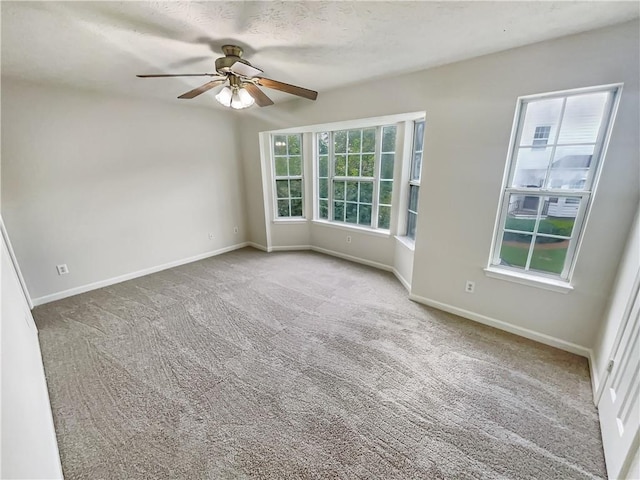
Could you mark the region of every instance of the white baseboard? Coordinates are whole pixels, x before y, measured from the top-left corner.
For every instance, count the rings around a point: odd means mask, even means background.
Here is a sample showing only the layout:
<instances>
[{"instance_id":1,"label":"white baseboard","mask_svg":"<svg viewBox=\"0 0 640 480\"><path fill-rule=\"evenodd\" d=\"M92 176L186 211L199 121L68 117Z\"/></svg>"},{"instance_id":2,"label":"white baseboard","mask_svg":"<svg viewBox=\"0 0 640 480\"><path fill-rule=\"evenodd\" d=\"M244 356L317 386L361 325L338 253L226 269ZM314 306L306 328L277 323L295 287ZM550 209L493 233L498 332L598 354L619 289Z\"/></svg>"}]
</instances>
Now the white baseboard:
<instances>
[{"instance_id":1,"label":"white baseboard","mask_svg":"<svg viewBox=\"0 0 640 480\"><path fill-rule=\"evenodd\" d=\"M70 289L36 298L32 300L34 306L40 305L97 289L157 272L225 253L249 246L249 241L237 244L183 259L148 268L130 273L95 282Z\"/></svg>"},{"instance_id":2,"label":"white baseboard","mask_svg":"<svg viewBox=\"0 0 640 480\"><path fill-rule=\"evenodd\" d=\"M388 265L354 256L335 251L314 246L310 246L310 250L347 260L380 269L386 271L392 272L394 268Z\"/></svg>"},{"instance_id":3,"label":"white baseboard","mask_svg":"<svg viewBox=\"0 0 640 480\"><path fill-rule=\"evenodd\" d=\"M311 250L314 248L308 245L295 245L293 246L272 246L270 251L275 251L273 252L282 251L296 251L307 250Z\"/></svg>"},{"instance_id":4,"label":"white baseboard","mask_svg":"<svg viewBox=\"0 0 640 480\"><path fill-rule=\"evenodd\" d=\"M406 289L409 293L411 290L411 285L400 273L397 269L393 268L392 272L400 282Z\"/></svg>"},{"instance_id":5,"label":"white baseboard","mask_svg":"<svg viewBox=\"0 0 640 480\"><path fill-rule=\"evenodd\" d=\"M250 246L256 249L261 250L267 252L268 250L266 246L253 242L246 242L247 246Z\"/></svg>"},{"instance_id":6,"label":"white baseboard","mask_svg":"<svg viewBox=\"0 0 640 480\"><path fill-rule=\"evenodd\" d=\"M471 320L505 331L566 351L585 357L588 359L591 357L591 349L544 334L483 315L413 294L409 294L409 298L419 303L445 311Z\"/></svg>"}]
</instances>

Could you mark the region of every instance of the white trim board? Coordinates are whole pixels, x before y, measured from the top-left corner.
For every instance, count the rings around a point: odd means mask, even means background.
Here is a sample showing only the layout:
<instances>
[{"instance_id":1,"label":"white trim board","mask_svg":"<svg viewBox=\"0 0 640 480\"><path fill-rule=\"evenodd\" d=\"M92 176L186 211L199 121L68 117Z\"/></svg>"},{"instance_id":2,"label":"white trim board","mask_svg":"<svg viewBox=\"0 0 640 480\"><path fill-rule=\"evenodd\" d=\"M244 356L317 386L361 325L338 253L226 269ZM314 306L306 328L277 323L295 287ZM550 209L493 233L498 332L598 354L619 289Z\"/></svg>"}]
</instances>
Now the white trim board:
<instances>
[{"instance_id":1,"label":"white trim board","mask_svg":"<svg viewBox=\"0 0 640 480\"><path fill-rule=\"evenodd\" d=\"M269 251L268 250L266 246L253 242L248 241L250 242L245 242L247 245L256 249L261 250L265 252Z\"/></svg>"},{"instance_id":2,"label":"white trim board","mask_svg":"<svg viewBox=\"0 0 640 480\"><path fill-rule=\"evenodd\" d=\"M25 298L29 308L33 309L34 305L26 284L16 257L5 225L2 217L0 214L0 232L2 236L9 255L9 257L13 265Z\"/></svg>"},{"instance_id":3,"label":"white trim board","mask_svg":"<svg viewBox=\"0 0 640 480\"><path fill-rule=\"evenodd\" d=\"M589 366L593 397L594 404L597 406L600 397L600 393L599 389L600 387L600 383L598 375L596 368L597 363L595 359L595 355L594 351L590 348L590 353L588 358L589 362Z\"/></svg>"},{"instance_id":4,"label":"white trim board","mask_svg":"<svg viewBox=\"0 0 640 480\"><path fill-rule=\"evenodd\" d=\"M409 293L411 292L411 285L400 273L396 268L392 268L392 272L396 277Z\"/></svg>"},{"instance_id":5,"label":"white trim board","mask_svg":"<svg viewBox=\"0 0 640 480\"><path fill-rule=\"evenodd\" d=\"M34 306L37 306L72 296L108 286L168 269L232 251L249 246L250 242L243 242L238 244L233 245L216 250L207 252L190 257L170 262L160 265L95 282L70 289L36 298L32 300Z\"/></svg>"},{"instance_id":6,"label":"white trim board","mask_svg":"<svg viewBox=\"0 0 640 480\"><path fill-rule=\"evenodd\" d=\"M522 327L517 326L506 322L440 302L414 294L410 294L409 298L419 303L463 317L489 326L557 348L572 353L585 357L588 359L591 357L591 349L560 339Z\"/></svg>"}]
</instances>

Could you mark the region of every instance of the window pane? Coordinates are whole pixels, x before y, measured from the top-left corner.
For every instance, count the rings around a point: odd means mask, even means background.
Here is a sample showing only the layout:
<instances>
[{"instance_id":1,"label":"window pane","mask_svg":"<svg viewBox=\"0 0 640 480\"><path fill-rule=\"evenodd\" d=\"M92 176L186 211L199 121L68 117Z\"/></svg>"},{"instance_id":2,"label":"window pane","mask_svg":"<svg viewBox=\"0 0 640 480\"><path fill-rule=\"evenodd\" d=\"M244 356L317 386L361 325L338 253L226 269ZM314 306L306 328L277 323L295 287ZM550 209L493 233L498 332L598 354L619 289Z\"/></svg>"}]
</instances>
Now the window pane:
<instances>
[{"instance_id":1,"label":"window pane","mask_svg":"<svg viewBox=\"0 0 640 480\"><path fill-rule=\"evenodd\" d=\"M373 182L360 182L360 192L359 201L362 203L372 203L373 193Z\"/></svg>"},{"instance_id":2,"label":"window pane","mask_svg":"<svg viewBox=\"0 0 640 480\"><path fill-rule=\"evenodd\" d=\"M319 203L319 217L322 219L328 219L328 201L326 200L320 200Z\"/></svg>"},{"instance_id":3,"label":"window pane","mask_svg":"<svg viewBox=\"0 0 640 480\"><path fill-rule=\"evenodd\" d=\"M274 139L274 155L287 155L287 145L286 136L281 135L277 135L273 137Z\"/></svg>"},{"instance_id":4,"label":"window pane","mask_svg":"<svg viewBox=\"0 0 640 480\"><path fill-rule=\"evenodd\" d=\"M530 265L530 269L549 273L560 274L564 268L564 264L569 243L569 240L563 240L541 236L537 236Z\"/></svg>"},{"instance_id":5,"label":"window pane","mask_svg":"<svg viewBox=\"0 0 640 480\"><path fill-rule=\"evenodd\" d=\"M407 236L411 238L415 239L415 235L417 219L417 215L415 213L409 212L408 216L407 231Z\"/></svg>"},{"instance_id":6,"label":"window pane","mask_svg":"<svg viewBox=\"0 0 640 480\"><path fill-rule=\"evenodd\" d=\"M328 177L328 156L320 156L319 159L319 177Z\"/></svg>"},{"instance_id":7,"label":"window pane","mask_svg":"<svg viewBox=\"0 0 640 480\"><path fill-rule=\"evenodd\" d=\"M319 197L322 198L328 198L328 179L319 179Z\"/></svg>"},{"instance_id":8,"label":"window pane","mask_svg":"<svg viewBox=\"0 0 640 480\"><path fill-rule=\"evenodd\" d=\"M276 183L277 198L288 198L289 196L289 185L288 180L277 180Z\"/></svg>"},{"instance_id":9,"label":"window pane","mask_svg":"<svg viewBox=\"0 0 640 480\"><path fill-rule=\"evenodd\" d=\"M275 157L275 162L276 176L288 176L287 158L285 157Z\"/></svg>"},{"instance_id":10,"label":"window pane","mask_svg":"<svg viewBox=\"0 0 640 480\"><path fill-rule=\"evenodd\" d=\"M363 130L363 141L362 152L375 152L375 134L376 130L374 128Z\"/></svg>"},{"instance_id":11,"label":"window pane","mask_svg":"<svg viewBox=\"0 0 640 480\"><path fill-rule=\"evenodd\" d=\"M301 198L302 196L302 180L290 180L290 196L293 198Z\"/></svg>"},{"instance_id":12,"label":"window pane","mask_svg":"<svg viewBox=\"0 0 640 480\"><path fill-rule=\"evenodd\" d=\"M515 267L520 267L525 268L529 250L531 245L532 235L504 232L500 253L502 264Z\"/></svg>"},{"instance_id":13,"label":"window pane","mask_svg":"<svg viewBox=\"0 0 640 480\"><path fill-rule=\"evenodd\" d=\"M520 145L533 145L536 128L540 126L549 126L549 143L554 143L560 118L561 109L562 111L563 98L554 98L535 101L526 103L525 118L522 128L522 132L520 140Z\"/></svg>"},{"instance_id":14,"label":"window pane","mask_svg":"<svg viewBox=\"0 0 640 480\"><path fill-rule=\"evenodd\" d=\"M277 205L278 203L278 216L281 217L288 217L289 215L289 200L278 200Z\"/></svg>"},{"instance_id":15,"label":"window pane","mask_svg":"<svg viewBox=\"0 0 640 480\"><path fill-rule=\"evenodd\" d=\"M345 221L349 223L357 223L358 218L357 213L357 203L351 203L347 202L346 205L346 212Z\"/></svg>"},{"instance_id":16,"label":"window pane","mask_svg":"<svg viewBox=\"0 0 640 480\"><path fill-rule=\"evenodd\" d=\"M558 142L559 144L574 143L595 143L600 129L609 92L598 92L589 94L572 96L567 99Z\"/></svg>"},{"instance_id":17,"label":"window pane","mask_svg":"<svg viewBox=\"0 0 640 480\"><path fill-rule=\"evenodd\" d=\"M335 158L335 175L338 176L345 176L346 174L346 156L344 155L336 155Z\"/></svg>"},{"instance_id":18,"label":"window pane","mask_svg":"<svg viewBox=\"0 0 640 480\"><path fill-rule=\"evenodd\" d=\"M301 160L301 156L293 156L289 158L289 175L292 176L298 176L302 174Z\"/></svg>"},{"instance_id":19,"label":"window pane","mask_svg":"<svg viewBox=\"0 0 640 480\"><path fill-rule=\"evenodd\" d=\"M360 205L359 208L359 218L358 223L362 225L371 226L371 217L372 209L371 205Z\"/></svg>"},{"instance_id":20,"label":"window pane","mask_svg":"<svg viewBox=\"0 0 640 480\"><path fill-rule=\"evenodd\" d=\"M379 200L380 204L385 204L390 205L392 198L392 189L393 181L380 181L380 191Z\"/></svg>"},{"instance_id":21,"label":"window pane","mask_svg":"<svg viewBox=\"0 0 640 480\"><path fill-rule=\"evenodd\" d=\"M419 151L420 153L423 149L424 133L425 121L415 122L414 135L414 151Z\"/></svg>"},{"instance_id":22,"label":"window pane","mask_svg":"<svg viewBox=\"0 0 640 480\"><path fill-rule=\"evenodd\" d=\"M546 217L541 219L538 229L538 233L543 233L570 237L572 234L581 199L578 197L551 197L546 205Z\"/></svg>"},{"instance_id":23,"label":"window pane","mask_svg":"<svg viewBox=\"0 0 640 480\"><path fill-rule=\"evenodd\" d=\"M362 130L350 130L348 133L348 153L361 153L361 138Z\"/></svg>"},{"instance_id":24,"label":"window pane","mask_svg":"<svg viewBox=\"0 0 640 480\"><path fill-rule=\"evenodd\" d=\"M390 222L391 208L387 206L379 206L378 223L378 228L385 229L390 229Z\"/></svg>"},{"instance_id":25,"label":"window pane","mask_svg":"<svg viewBox=\"0 0 640 480\"><path fill-rule=\"evenodd\" d=\"M302 199L292 199L291 202L291 216L302 216Z\"/></svg>"},{"instance_id":26,"label":"window pane","mask_svg":"<svg viewBox=\"0 0 640 480\"><path fill-rule=\"evenodd\" d=\"M359 182L347 182L346 191L346 200L356 202L358 199L358 186Z\"/></svg>"},{"instance_id":27,"label":"window pane","mask_svg":"<svg viewBox=\"0 0 640 480\"><path fill-rule=\"evenodd\" d=\"M324 155L328 154L328 149L329 133L327 132L323 132L318 134L318 150L320 155Z\"/></svg>"},{"instance_id":28,"label":"window pane","mask_svg":"<svg viewBox=\"0 0 640 480\"><path fill-rule=\"evenodd\" d=\"M549 165L551 153L553 149L552 147L546 148L519 148L516 161L516 168L512 183L512 187L531 187L538 188L543 186Z\"/></svg>"},{"instance_id":29,"label":"window pane","mask_svg":"<svg viewBox=\"0 0 640 480\"><path fill-rule=\"evenodd\" d=\"M594 151L594 145L582 146L557 147L551 167L549 178L549 188L577 189L584 189L586 184Z\"/></svg>"},{"instance_id":30,"label":"window pane","mask_svg":"<svg viewBox=\"0 0 640 480\"><path fill-rule=\"evenodd\" d=\"M336 181L335 183L334 181L334 199L337 200L344 200L345 196L345 182Z\"/></svg>"},{"instance_id":31,"label":"window pane","mask_svg":"<svg viewBox=\"0 0 640 480\"><path fill-rule=\"evenodd\" d=\"M418 203L419 187L417 186L411 185L410 187L409 206L409 210L411 210L415 212L417 212L418 208Z\"/></svg>"},{"instance_id":32,"label":"window pane","mask_svg":"<svg viewBox=\"0 0 640 480\"><path fill-rule=\"evenodd\" d=\"M291 155L300 155L300 143L301 139L300 135L295 134L297 135L289 135L288 138L288 154Z\"/></svg>"},{"instance_id":33,"label":"window pane","mask_svg":"<svg viewBox=\"0 0 640 480\"><path fill-rule=\"evenodd\" d=\"M422 158L422 152L415 152L412 161L411 180L419 181L421 176Z\"/></svg>"},{"instance_id":34,"label":"window pane","mask_svg":"<svg viewBox=\"0 0 640 480\"><path fill-rule=\"evenodd\" d=\"M334 202L334 220L339 221L344 221L344 202Z\"/></svg>"},{"instance_id":35,"label":"window pane","mask_svg":"<svg viewBox=\"0 0 640 480\"><path fill-rule=\"evenodd\" d=\"M393 179L393 174L395 154L381 154L381 173L380 178L385 179Z\"/></svg>"},{"instance_id":36,"label":"window pane","mask_svg":"<svg viewBox=\"0 0 640 480\"><path fill-rule=\"evenodd\" d=\"M527 232L533 232L534 230L539 207L540 196L531 195L519 195L511 194L509 198L509 202L505 224L505 229Z\"/></svg>"},{"instance_id":37,"label":"window pane","mask_svg":"<svg viewBox=\"0 0 640 480\"><path fill-rule=\"evenodd\" d=\"M395 152L396 132L396 126L388 126L383 128L382 152Z\"/></svg>"},{"instance_id":38,"label":"window pane","mask_svg":"<svg viewBox=\"0 0 640 480\"><path fill-rule=\"evenodd\" d=\"M346 149L347 131L338 131L334 133L334 149L335 153L346 153Z\"/></svg>"},{"instance_id":39,"label":"window pane","mask_svg":"<svg viewBox=\"0 0 640 480\"><path fill-rule=\"evenodd\" d=\"M366 154L362 156L362 167L361 176L366 177L374 177L374 154Z\"/></svg>"},{"instance_id":40,"label":"window pane","mask_svg":"<svg viewBox=\"0 0 640 480\"><path fill-rule=\"evenodd\" d=\"M360 176L360 155L348 155L347 166L347 176Z\"/></svg>"}]
</instances>

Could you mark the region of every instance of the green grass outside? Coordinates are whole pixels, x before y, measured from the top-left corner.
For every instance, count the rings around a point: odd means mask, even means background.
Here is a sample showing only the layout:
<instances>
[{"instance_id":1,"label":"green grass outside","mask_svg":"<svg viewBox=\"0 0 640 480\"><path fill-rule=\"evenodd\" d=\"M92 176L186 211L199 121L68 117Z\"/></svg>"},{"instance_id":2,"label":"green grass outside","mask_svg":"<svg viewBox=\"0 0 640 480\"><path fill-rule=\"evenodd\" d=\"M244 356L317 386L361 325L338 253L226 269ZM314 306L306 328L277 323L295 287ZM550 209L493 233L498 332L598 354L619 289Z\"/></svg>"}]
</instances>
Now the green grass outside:
<instances>
[{"instance_id":1,"label":"green grass outside","mask_svg":"<svg viewBox=\"0 0 640 480\"><path fill-rule=\"evenodd\" d=\"M563 270L567 249L566 245L561 246L560 245L556 248L535 249L531 260L530 269L551 273L560 274ZM521 246L516 244L503 244L500 255L503 260L513 266L525 267L529 248L529 243L522 243Z\"/></svg>"},{"instance_id":2,"label":"green grass outside","mask_svg":"<svg viewBox=\"0 0 640 480\"><path fill-rule=\"evenodd\" d=\"M546 217L548 218L541 219L538 232L543 233L565 236L571 236L572 230L575 222L575 218L568 218ZM508 229L526 232L532 232L535 225L535 219L523 218L507 217L505 228Z\"/></svg>"}]
</instances>

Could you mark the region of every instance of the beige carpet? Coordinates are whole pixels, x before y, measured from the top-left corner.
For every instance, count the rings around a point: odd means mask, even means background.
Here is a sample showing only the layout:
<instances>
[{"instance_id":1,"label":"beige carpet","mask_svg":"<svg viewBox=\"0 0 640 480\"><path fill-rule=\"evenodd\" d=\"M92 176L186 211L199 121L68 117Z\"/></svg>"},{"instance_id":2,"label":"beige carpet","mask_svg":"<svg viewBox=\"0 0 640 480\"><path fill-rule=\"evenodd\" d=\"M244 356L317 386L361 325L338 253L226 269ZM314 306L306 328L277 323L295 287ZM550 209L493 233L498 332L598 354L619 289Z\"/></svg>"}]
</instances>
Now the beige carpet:
<instances>
[{"instance_id":1,"label":"beige carpet","mask_svg":"<svg viewBox=\"0 0 640 480\"><path fill-rule=\"evenodd\" d=\"M226 479L249 478L287 479L308 478L364 479L581 479L606 477L599 428L585 359L413 303L393 275L311 252L266 253L247 248L42 306L35 309L65 479Z\"/></svg>"}]
</instances>

